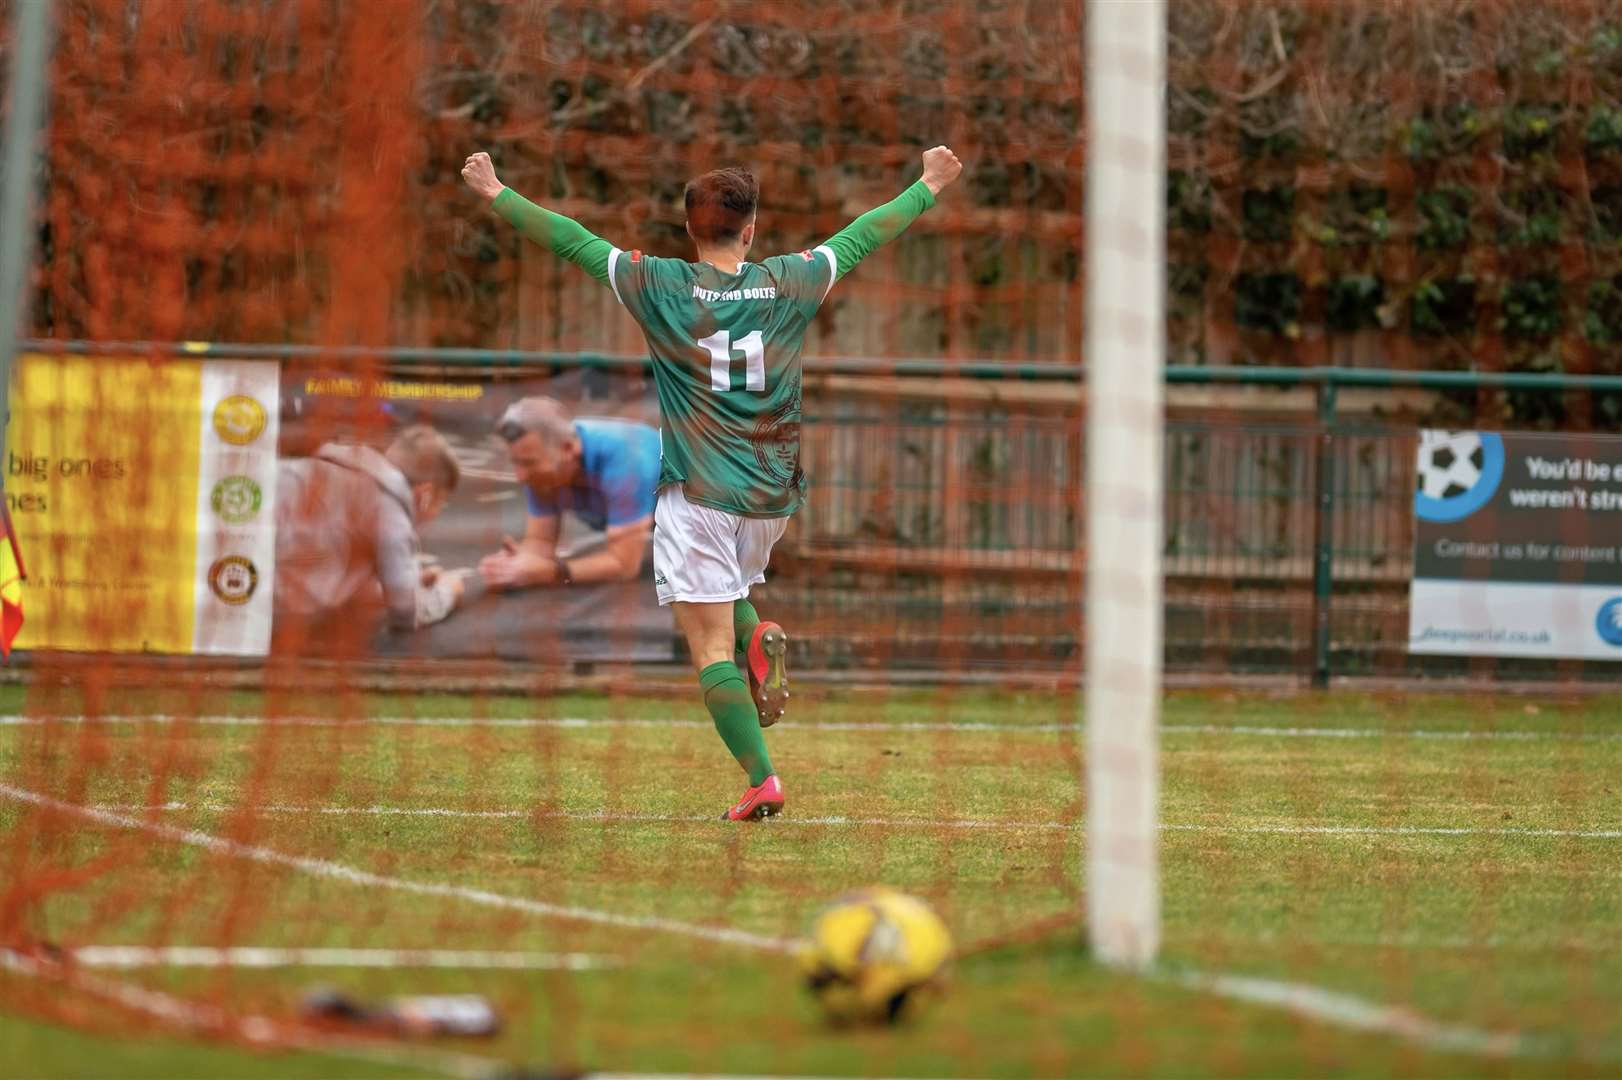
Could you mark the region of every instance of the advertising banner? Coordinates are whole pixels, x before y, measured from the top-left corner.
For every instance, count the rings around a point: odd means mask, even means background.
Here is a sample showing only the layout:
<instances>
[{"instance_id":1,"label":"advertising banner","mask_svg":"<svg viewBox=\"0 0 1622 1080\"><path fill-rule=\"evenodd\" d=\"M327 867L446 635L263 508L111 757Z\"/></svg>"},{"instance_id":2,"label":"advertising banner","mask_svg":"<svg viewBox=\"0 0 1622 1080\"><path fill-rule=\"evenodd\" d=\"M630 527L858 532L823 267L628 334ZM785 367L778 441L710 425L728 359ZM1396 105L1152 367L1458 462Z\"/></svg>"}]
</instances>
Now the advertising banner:
<instances>
[{"instance_id":1,"label":"advertising banner","mask_svg":"<svg viewBox=\"0 0 1622 1080\"><path fill-rule=\"evenodd\" d=\"M658 606L651 564L652 511L658 473L658 409L651 383L642 374L575 369L556 376L450 372L436 377L288 367L283 374L282 470L288 489L278 507L279 557L285 579L278 593L277 649L293 654L354 655L396 659L504 659L551 666L598 662L671 661L676 633L670 611ZM430 431L427 446L443 440L457 464L457 484L437 512L413 518L415 555L422 577L442 590L448 577L459 581L452 605L441 608L451 591L426 601L415 620L385 602L335 609L324 601L333 580L347 590L358 575L392 573L381 561L375 568L333 566L338 538L329 523L343 514L392 513L376 483L349 484L354 468L370 469L371 480L393 476L374 454L403 465L401 444ZM578 436L573 447L510 441L498 431L509 406L546 400ZM491 566L507 559L514 548L542 553L547 564L573 567L573 579L506 579ZM541 453L556 476L520 478L517 464L526 449ZM629 562L620 573L604 567L611 534ZM380 579L384 594L400 585ZM548 481L563 490L548 495Z\"/></svg>"},{"instance_id":2,"label":"advertising banner","mask_svg":"<svg viewBox=\"0 0 1622 1080\"><path fill-rule=\"evenodd\" d=\"M1472 432L1420 431L1415 501L1416 543L1410 612L1411 653L1622 660L1622 438L1611 436Z\"/></svg>"},{"instance_id":3,"label":"advertising banner","mask_svg":"<svg viewBox=\"0 0 1622 1080\"><path fill-rule=\"evenodd\" d=\"M651 565L651 528L659 449L657 404L643 375L580 371L543 377L471 372L428 378L211 358L162 360L119 356L24 355L17 364L6 450L6 500L30 569L19 649L399 659L509 659L551 664L671 660L674 621L656 602ZM497 429L509 405L536 400L577 445L547 444L545 472L521 477L514 456L533 443L504 438ZM524 558L545 573L512 573Z\"/></svg>"},{"instance_id":4,"label":"advertising banner","mask_svg":"<svg viewBox=\"0 0 1622 1080\"><path fill-rule=\"evenodd\" d=\"M279 380L277 363L240 361L150 361L137 357L24 355L17 359L6 450L6 499L20 543L28 558L27 616L15 647L65 650L262 655L270 643L274 581L274 519Z\"/></svg>"}]
</instances>

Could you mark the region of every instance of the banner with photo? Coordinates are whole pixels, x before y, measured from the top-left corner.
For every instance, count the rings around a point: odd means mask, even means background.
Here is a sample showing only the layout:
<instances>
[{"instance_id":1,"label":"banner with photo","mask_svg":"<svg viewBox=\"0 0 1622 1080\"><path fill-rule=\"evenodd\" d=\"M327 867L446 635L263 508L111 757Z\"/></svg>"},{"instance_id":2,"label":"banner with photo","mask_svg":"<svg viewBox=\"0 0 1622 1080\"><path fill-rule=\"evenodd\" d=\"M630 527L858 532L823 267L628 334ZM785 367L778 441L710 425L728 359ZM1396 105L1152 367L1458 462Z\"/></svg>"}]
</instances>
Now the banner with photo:
<instances>
[{"instance_id":1,"label":"banner with photo","mask_svg":"<svg viewBox=\"0 0 1622 1080\"><path fill-rule=\"evenodd\" d=\"M5 496L29 569L18 649L256 655L278 650L322 658L504 659L550 664L668 661L676 654L673 620L655 601L649 543L639 564L612 580L514 587L489 585L480 566L525 535L532 495L518 480L495 422L510 403L532 395L552 397L574 418L598 430L627 434L656 449L642 494L650 510L657 460L657 404L644 375L576 369L557 376L480 370L430 378L211 357L203 346L194 357L157 360L136 356L31 354L17 358L7 439ZM401 432L426 426L454 461L460 479L445 505L427 511L386 458ZM564 511L553 555L571 562L604 548L603 522ZM388 610L402 564L391 549L414 561L413 579L459 583L401 612ZM278 497L286 476L299 477L301 499ZM594 455L612 456L613 441L597 440Z\"/></svg>"},{"instance_id":2,"label":"banner with photo","mask_svg":"<svg viewBox=\"0 0 1622 1080\"><path fill-rule=\"evenodd\" d=\"M135 357L24 354L17 359L6 450L6 500L29 570L25 601L27 616L15 645L19 649L262 655L270 643L274 581L274 506L279 407L278 363L223 360L153 362Z\"/></svg>"},{"instance_id":3,"label":"banner with photo","mask_svg":"<svg viewBox=\"0 0 1622 1080\"><path fill-rule=\"evenodd\" d=\"M651 535L633 575L619 580L506 588L490 585L479 570L486 559L525 537L531 493L516 478L507 442L497 434L497 423L509 404L537 394L557 400L576 421L620 421L604 428L657 441L658 409L651 382L641 372L574 369L558 374L473 370L430 377L379 370L371 375L329 367L289 364L283 369L281 447L283 470L308 469L311 460L338 459L360 446L385 455L394 439L414 425L427 425L447 441L459 467L459 483L442 510L417 527L418 560L428 576L455 575L463 581L461 598L445 616L414 627L398 626L377 611L344 628L358 633L344 644L349 651L378 658L501 659L550 666L605 662L668 662L674 657L676 635L671 613L657 604L651 565ZM323 542L299 506L287 501L277 509L284 534L278 552L284 566L301 566L322 554L301 548ZM556 555L571 561L603 549L604 532L575 513L560 514ZM278 647L299 655L331 646L332 631L285 635L278 629ZM294 625L294 617L278 611L279 627ZM602 456L617 452L611 442L594 448ZM645 496L651 508L654 475L649 474Z\"/></svg>"},{"instance_id":4,"label":"banner with photo","mask_svg":"<svg viewBox=\"0 0 1622 1080\"><path fill-rule=\"evenodd\" d=\"M1411 653L1622 660L1622 436L1420 431L1415 501L1416 543L1410 610Z\"/></svg>"}]
</instances>

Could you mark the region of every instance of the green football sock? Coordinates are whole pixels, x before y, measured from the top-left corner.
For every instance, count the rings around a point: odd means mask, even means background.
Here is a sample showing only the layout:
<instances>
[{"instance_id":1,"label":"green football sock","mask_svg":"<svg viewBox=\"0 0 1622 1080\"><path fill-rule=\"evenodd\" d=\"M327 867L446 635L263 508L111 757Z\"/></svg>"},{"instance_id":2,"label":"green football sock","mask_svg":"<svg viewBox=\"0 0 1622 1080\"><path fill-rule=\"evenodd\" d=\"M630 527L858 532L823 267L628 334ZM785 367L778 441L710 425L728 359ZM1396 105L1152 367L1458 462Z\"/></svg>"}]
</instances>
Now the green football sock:
<instances>
[{"instance_id":1,"label":"green football sock","mask_svg":"<svg viewBox=\"0 0 1622 1080\"><path fill-rule=\"evenodd\" d=\"M733 601L736 661L741 668L746 662L747 650L755 628L761 620L756 611L747 599Z\"/></svg>"},{"instance_id":2,"label":"green football sock","mask_svg":"<svg viewBox=\"0 0 1622 1080\"><path fill-rule=\"evenodd\" d=\"M740 671L733 662L720 661L701 670L699 678L706 706L724 743L747 774L751 786L758 785L774 772L768 756L756 706Z\"/></svg>"}]
</instances>

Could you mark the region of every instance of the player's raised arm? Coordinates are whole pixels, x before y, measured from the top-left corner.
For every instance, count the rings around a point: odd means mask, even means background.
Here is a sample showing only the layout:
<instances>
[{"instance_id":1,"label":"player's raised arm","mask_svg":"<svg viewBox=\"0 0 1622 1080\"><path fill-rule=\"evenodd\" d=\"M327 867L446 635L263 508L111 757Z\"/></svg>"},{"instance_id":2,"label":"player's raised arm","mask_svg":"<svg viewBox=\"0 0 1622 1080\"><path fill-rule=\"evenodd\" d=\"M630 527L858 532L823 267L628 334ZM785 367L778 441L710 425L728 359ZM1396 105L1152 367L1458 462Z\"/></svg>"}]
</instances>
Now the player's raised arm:
<instances>
[{"instance_id":1,"label":"player's raised arm","mask_svg":"<svg viewBox=\"0 0 1622 1080\"><path fill-rule=\"evenodd\" d=\"M529 239L579 267L603 284L609 284L608 269L613 246L570 218L538 206L498 181L488 152L476 152L467 158L462 171L463 179L475 193L490 202L492 208Z\"/></svg>"},{"instance_id":2,"label":"player's raised arm","mask_svg":"<svg viewBox=\"0 0 1622 1080\"><path fill-rule=\"evenodd\" d=\"M898 237L919 215L932 206L939 193L959 176L963 166L953 152L945 146L938 146L923 152L923 176L895 199L862 215L821 246L834 260L832 284L878 247Z\"/></svg>"}]
</instances>

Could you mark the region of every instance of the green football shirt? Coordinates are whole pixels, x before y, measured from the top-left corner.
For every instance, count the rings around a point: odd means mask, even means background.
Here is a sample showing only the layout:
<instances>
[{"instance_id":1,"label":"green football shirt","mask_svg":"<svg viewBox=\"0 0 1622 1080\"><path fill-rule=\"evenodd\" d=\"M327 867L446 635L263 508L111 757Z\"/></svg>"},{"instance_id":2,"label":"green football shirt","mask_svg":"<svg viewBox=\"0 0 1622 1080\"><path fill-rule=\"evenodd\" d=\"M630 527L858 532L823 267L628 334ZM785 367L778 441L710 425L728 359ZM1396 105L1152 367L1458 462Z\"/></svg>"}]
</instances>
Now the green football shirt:
<instances>
[{"instance_id":1,"label":"green football shirt","mask_svg":"<svg viewBox=\"0 0 1622 1080\"><path fill-rule=\"evenodd\" d=\"M801 354L805 330L834 283L877 247L899 235L934 199L921 180L890 202L866 214L814 250L739 265L737 273L726 274L711 265L621 251L568 218L539 207L507 188L494 199L493 208L523 233L604 282L641 326L650 351L662 417L660 486L680 482L689 501L743 516L772 518L790 516L803 502L806 478L800 464Z\"/></svg>"},{"instance_id":2,"label":"green football shirt","mask_svg":"<svg viewBox=\"0 0 1622 1080\"><path fill-rule=\"evenodd\" d=\"M790 515L802 502L806 478L800 465L801 355L805 330L834 279L833 257L824 250L740 264L737 273L727 274L711 265L623 252L610 254L609 280L622 303L642 328L651 354L662 417L662 460L659 486L680 482L689 501L744 516L777 517Z\"/></svg>"}]
</instances>

